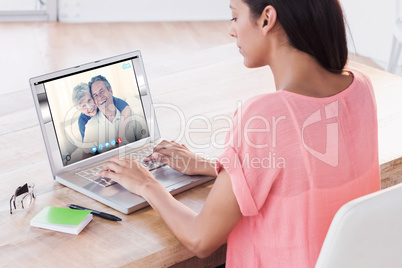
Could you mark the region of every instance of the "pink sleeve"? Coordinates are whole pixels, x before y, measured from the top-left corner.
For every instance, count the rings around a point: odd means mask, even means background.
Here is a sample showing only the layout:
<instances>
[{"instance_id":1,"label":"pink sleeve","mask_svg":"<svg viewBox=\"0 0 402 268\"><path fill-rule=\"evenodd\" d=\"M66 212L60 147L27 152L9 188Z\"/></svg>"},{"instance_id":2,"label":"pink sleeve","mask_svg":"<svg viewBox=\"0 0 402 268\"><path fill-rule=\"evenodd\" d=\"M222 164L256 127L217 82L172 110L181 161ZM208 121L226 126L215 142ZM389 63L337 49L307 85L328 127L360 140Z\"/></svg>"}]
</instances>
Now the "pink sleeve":
<instances>
[{"instance_id":1,"label":"pink sleeve","mask_svg":"<svg viewBox=\"0 0 402 268\"><path fill-rule=\"evenodd\" d=\"M276 155L276 148L271 147L260 149L253 145L258 144L258 140L261 136L260 131L243 131L247 127L258 130L262 128L258 125L262 120L248 120L256 114L255 110L254 99L250 100L243 107L236 112L233 118L233 124L226 138L227 147L222 155L218 159L220 163L230 175L232 183L233 191L235 195L241 211L244 216L250 216L257 215L266 202L273 183L278 176L280 169L273 167L268 167L264 165L269 155ZM264 139L271 140L271 133L265 133Z\"/></svg>"},{"instance_id":2,"label":"pink sleeve","mask_svg":"<svg viewBox=\"0 0 402 268\"><path fill-rule=\"evenodd\" d=\"M233 148L229 147L219 159L221 164L229 174L231 178L233 190L235 195L241 211L244 216L250 216L258 214L258 208L254 200L246 180L241 163L236 152Z\"/></svg>"}]
</instances>

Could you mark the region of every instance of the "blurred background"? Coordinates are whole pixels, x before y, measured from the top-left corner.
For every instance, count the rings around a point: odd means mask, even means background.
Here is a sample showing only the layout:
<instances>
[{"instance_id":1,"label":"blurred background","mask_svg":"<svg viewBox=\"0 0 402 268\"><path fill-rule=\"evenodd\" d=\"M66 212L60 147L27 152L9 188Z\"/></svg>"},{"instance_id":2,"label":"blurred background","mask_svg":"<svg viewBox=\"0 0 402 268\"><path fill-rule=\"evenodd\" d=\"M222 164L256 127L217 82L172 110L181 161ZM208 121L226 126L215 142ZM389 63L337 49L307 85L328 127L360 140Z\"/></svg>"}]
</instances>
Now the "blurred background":
<instances>
[{"instance_id":1,"label":"blurred background","mask_svg":"<svg viewBox=\"0 0 402 268\"><path fill-rule=\"evenodd\" d=\"M167 55L183 53L235 42L227 33L230 24L231 14L229 8L229 0L113 0L0 0L0 36L2 41L0 45L0 79L6 83L7 90L20 89L28 86L28 79L33 76L114 55L138 49L142 51L145 59L161 61ZM381 69L402 75L402 63L399 57L401 47L398 37L398 0L384 0L380 2L371 0L340 0L347 20L350 59ZM391 56L393 39L395 43L395 53ZM399 37L402 43L402 29Z\"/></svg>"},{"instance_id":2,"label":"blurred background","mask_svg":"<svg viewBox=\"0 0 402 268\"><path fill-rule=\"evenodd\" d=\"M205 0L201 1L191 0L117 0L111 1L99 0L0 0L0 21L58 21L64 23L134 22L186 21L227 21L230 17L230 12L228 8L229 0ZM378 68L387 69L390 62L392 43L397 14L397 0L384 0L380 2L371 0L340 0L344 10L349 28L348 39L352 59L364 62ZM392 72L402 74L401 60Z\"/></svg>"}]
</instances>

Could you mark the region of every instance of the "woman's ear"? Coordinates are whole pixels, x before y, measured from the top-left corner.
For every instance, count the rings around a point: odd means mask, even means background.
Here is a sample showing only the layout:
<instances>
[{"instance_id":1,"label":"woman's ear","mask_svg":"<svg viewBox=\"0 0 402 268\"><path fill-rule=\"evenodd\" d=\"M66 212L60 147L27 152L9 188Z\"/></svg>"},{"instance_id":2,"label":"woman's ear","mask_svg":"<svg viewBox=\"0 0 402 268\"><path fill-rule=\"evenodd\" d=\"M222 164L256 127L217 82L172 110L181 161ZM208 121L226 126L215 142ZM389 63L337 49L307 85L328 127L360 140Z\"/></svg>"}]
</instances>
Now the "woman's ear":
<instances>
[{"instance_id":1,"label":"woman's ear","mask_svg":"<svg viewBox=\"0 0 402 268\"><path fill-rule=\"evenodd\" d=\"M276 23L277 15L276 10L273 6L269 5L270 6L266 6L260 17L260 21L264 34L266 34L273 28Z\"/></svg>"}]
</instances>

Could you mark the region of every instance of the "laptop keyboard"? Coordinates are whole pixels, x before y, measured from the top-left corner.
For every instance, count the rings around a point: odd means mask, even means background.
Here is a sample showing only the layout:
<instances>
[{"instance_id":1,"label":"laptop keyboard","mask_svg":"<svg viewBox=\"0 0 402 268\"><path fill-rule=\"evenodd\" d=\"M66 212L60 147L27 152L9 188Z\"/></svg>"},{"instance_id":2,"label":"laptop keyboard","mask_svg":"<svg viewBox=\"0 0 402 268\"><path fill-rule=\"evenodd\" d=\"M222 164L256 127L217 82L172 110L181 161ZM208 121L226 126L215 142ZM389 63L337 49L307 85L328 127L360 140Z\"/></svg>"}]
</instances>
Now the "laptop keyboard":
<instances>
[{"instance_id":1,"label":"laptop keyboard","mask_svg":"<svg viewBox=\"0 0 402 268\"><path fill-rule=\"evenodd\" d=\"M104 161L88 168L75 173L75 174L88 180L101 186L106 187L110 186L116 183L116 182L109 178L100 177L95 174L103 169L103 165L108 161ZM145 167L150 171L154 170L161 167L166 164L153 160L154 161L144 162L143 159L152 153L154 147L150 146L133 152L128 153L122 158L134 159L141 163Z\"/></svg>"}]
</instances>

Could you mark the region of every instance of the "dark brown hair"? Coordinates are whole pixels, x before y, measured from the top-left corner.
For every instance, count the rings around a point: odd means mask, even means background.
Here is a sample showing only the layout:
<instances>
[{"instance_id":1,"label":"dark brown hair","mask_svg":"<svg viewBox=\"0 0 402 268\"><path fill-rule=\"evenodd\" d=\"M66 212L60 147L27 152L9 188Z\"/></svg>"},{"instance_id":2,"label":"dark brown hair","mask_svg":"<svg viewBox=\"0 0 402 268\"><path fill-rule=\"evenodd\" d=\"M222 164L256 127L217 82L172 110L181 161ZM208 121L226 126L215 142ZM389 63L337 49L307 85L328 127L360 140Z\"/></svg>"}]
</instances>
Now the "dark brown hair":
<instances>
[{"instance_id":1,"label":"dark brown hair","mask_svg":"<svg viewBox=\"0 0 402 268\"><path fill-rule=\"evenodd\" d=\"M326 69L332 72L338 73L342 71L347 61L348 53L346 37L345 24L342 9L338 0L241 0L249 6L253 18L255 19L260 17L265 7L271 5L276 9L277 15L277 21L280 23L287 35L291 46L312 56Z\"/></svg>"}]
</instances>

